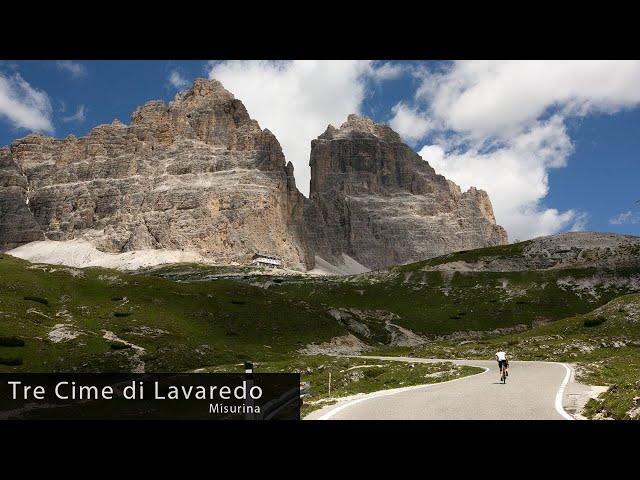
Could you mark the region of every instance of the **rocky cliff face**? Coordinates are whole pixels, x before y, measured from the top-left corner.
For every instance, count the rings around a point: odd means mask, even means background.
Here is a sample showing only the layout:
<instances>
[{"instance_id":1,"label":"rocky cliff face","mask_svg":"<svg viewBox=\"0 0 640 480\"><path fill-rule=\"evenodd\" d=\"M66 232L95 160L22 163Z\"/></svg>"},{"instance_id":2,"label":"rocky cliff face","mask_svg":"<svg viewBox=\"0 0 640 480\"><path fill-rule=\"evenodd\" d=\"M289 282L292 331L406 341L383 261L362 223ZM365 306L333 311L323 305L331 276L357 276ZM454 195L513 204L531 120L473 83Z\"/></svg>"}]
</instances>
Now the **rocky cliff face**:
<instances>
[{"instance_id":1,"label":"rocky cliff face","mask_svg":"<svg viewBox=\"0 0 640 480\"><path fill-rule=\"evenodd\" d=\"M351 114L339 130L331 126L312 143L310 163L312 171L310 198L306 208L307 234L313 254L331 262L341 262L341 254L346 254L368 268L377 268L429 258L454 251L503 244L507 242L506 230L496 224L489 198L485 192L474 188L462 193L457 185L436 173L430 165L401 141L399 135L388 127Z\"/></svg>"},{"instance_id":2,"label":"rocky cliff face","mask_svg":"<svg viewBox=\"0 0 640 480\"><path fill-rule=\"evenodd\" d=\"M172 102L152 101L134 111L129 126L118 122L97 127L84 137L69 136L61 141L33 133L0 151L0 250L6 250L36 240L68 240L81 238L91 241L100 251L111 252L150 249L194 250L211 259L222 262L246 262L257 250L279 255L289 267L303 269L312 266L302 235L304 197L296 189L292 164L286 165L278 140L251 119L242 103L215 81L197 79L191 89L178 94Z\"/></svg>"},{"instance_id":3,"label":"rocky cliff face","mask_svg":"<svg viewBox=\"0 0 640 480\"><path fill-rule=\"evenodd\" d=\"M82 138L72 136L59 140L34 133L0 150L0 252L39 240L86 241L102 252L118 253L156 249L191 252L217 263L246 262L258 251L279 256L286 267L304 270L313 267L316 256L335 265L350 262L350 266L374 268L420 260L453 251L506 243L506 233L495 222L487 194L473 188L464 193L453 183L438 175L388 127L351 114L339 130L332 127L312 142L311 164L312 174L310 199L306 199L296 188L292 163L286 163L277 139L251 119L244 106L217 81L197 79L191 89L177 94L172 102L152 101L134 111L129 126L118 121L97 127Z\"/></svg>"}]
</instances>

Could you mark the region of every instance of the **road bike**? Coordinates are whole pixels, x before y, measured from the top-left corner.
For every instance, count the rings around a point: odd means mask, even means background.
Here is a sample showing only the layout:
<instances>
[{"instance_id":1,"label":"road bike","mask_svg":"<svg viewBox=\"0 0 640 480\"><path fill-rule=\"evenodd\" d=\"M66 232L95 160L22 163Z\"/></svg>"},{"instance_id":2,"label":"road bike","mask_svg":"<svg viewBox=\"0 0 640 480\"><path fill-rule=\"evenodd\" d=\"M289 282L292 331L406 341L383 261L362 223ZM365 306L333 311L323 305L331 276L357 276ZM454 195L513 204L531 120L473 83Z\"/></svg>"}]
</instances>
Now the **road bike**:
<instances>
[{"instance_id":1,"label":"road bike","mask_svg":"<svg viewBox=\"0 0 640 480\"><path fill-rule=\"evenodd\" d=\"M506 366L506 365L503 364L501 368L501 375L500 379L503 384L506 384L506 380L508 376L508 370Z\"/></svg>"}]
</instances>

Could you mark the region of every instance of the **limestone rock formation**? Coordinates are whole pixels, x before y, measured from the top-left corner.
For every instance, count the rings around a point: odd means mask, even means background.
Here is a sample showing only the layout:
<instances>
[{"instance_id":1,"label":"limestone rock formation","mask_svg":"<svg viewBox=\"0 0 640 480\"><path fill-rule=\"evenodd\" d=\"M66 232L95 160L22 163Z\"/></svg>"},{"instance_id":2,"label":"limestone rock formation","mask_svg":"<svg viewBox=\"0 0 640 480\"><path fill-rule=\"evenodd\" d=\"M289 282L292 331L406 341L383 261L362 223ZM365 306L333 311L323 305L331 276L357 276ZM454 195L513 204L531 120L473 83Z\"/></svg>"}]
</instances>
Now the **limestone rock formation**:
<instances>
[{"instance_id":1,"label":"limestone rock formation","mask_svg":"<svg viewBox=\"0 0 640 480\"><path fill-rule=\"evenodd\" d=\"M496 224L490 201L486 192L472 188L463 193L457 185L436 173L430 165L401 141L400 136L388 126L351 114L339 130L331 126L312 143L310 200L305 209L308 242L314 255L330 262L340 263L342 254L346 254L361 264L372 269L424 259L455 251L503 244L507 242L506 230Z\"/></svg>"},{"instance_id":2,"label":"limestone rock formation","mask_svg":"<svg viewBox=\"0 0 640 480\"><path fill-rule=\"evenodd\" d=\"M470 258L465 258L455 254L449 255L440 259L432 265L426 264L422 270L474 272L505 272L562 269L582 269L615 270L628 268L635 269L640 268L640 236L595 232L567 232L564 233L540 237L507 246L502 249L491 249L477 252Z\"/></svg>"},{"instance_id":3,"label":"limestone rock formation","mask_svg":"<svg viewBox=\"0 0 640 480\"><path fill-rule=\"evenodd\" d=\"M220 262L247 262L255 252L264 251L281 257L288 267L304 269L312 265L302 235L304 198L296 188L291 164L286 163L277 139L250 117L242 103L214 80L197 79L190 90L179 93L169 105L159 100L148 102L134 112L128 126L118 121L96 127L84 137L59 140L34 133L0 150L0 250L4 251L35 240L87 240L104 252L122 252L145 249L191 250Z\"/></svg>"},{"instance_id":4,"label":"limestone rock formation","mask_svg":"<svg viewBox=\"0 0 640 480\"><path fill-rule=\"evenodd\" d=\"M640 237L628 235L594 232L568 232L555 235L536 238L528 242L524 242L522 260L518 266L518 270L578 268L616 269L628 267L636 268L640 267Z\"/></svg>"},{"instance_id":5,"label":"limestone rock formation","mask_svg":"<svg viewBox=\"0 0 640 480\"><path fill-rule=\"evenodd\" d=\"M29 187L27 177L17 164L12 161L10 148L0 148L0 251L8 250L26 243L44 239L44 235L31 213L27 200L27 194Z\"/></svg>"},{"instance_id":6,"label":"limestone rock formation","mask_svg":"<svg viewBox=\"0 0 640 480\"><path fill-rule=\"evenodd\" d=\"M133 113L129 126L118 121L97 127L83 137L70 136L60 140L33 133L0 150L0 252L18 247L23 258L66 257L72 255L74 264L90 263L99 254L145 251L145 261L156 261L155 250L166 251L162 259L202 258L215 263L247 263L258 252L279 256L284 267L302 270L312 268L316 261L346 271L360 271L419 260L458 250L506 243L506 232L496 224L487 194L473 188L464 193L452 182L439 175L387 126L352 114L339 130L332 127L311 143L311 196L307 200L296 188L292 164L286 162L276 137L250 117L242 103L215 80L197 79L191 88L178 94L167 106L161 99L148 102ZM71 252L52 249L50 240L62 241ZM128 264L141 264L128 257Z\"/></svg>"}]
</instances>

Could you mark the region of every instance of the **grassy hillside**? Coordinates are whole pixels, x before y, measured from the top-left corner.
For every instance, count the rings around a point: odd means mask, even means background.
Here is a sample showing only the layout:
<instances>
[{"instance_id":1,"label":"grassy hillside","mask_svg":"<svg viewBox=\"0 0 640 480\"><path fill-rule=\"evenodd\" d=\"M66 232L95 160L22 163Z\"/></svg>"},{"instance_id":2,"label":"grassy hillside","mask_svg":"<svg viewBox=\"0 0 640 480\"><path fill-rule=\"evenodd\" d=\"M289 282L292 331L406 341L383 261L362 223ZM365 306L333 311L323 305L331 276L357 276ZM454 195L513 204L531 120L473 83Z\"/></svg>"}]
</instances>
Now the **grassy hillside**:
<instances>
[{"instance_id":1,"label":"grassy hillside","mask_svg":"<svg viewBox=\"0 0 640 480\"><path fill-rule=\"evenodd\" d=\"M147 371L177 371L250 359L278 359L313 341L321 342L344 333L344 329L316 305L244 283L224 280L186 284L148 276L136 276L103 269L78 269L33 264L5 255L0 255L0 371L113 371L130 370L143 361Z\"/></svg>"},{"instance_id":2,"label":"grassy hillside","mask_svg":"<svg viewBox=\"0 0 640 480\"><path fill-rule=\"evenodd\" d=\"M389 342L388 333L384 330L385 319L392 317L394 323L425 336L444 335L459 331L480 330L519 326L530 326L534 323L560 319L576 313L585 313L623 294L640 291L640 268L629 267L613 270L585 268L501 272L485 271L436 271L427 269L434 265L466 259L472 261L482 258L518 258L527 242L457 253L384 271L346 277L325 277L315 278L291 275L272 277L247 273L233 277L236 281L262 287L274 295L298 299L325 309L356 310L352 314L356 320L367 325L372 332L371 338L362 338L368 342ZM215 278L232 279L216 268L197 266L172 266L155 269L149 274L186 282L209 281Z\"/></svg>"},{"instance_id":3,"label":"grassy hillside","mask_svg":"<svg viewBox=\"0 0 640 480\"><path fill-rule=\"evenodd\" d=\"M627 279L635 277L640 279L640 271L636 269L621 269L614 272L590 269L520 272L465 272L409 271L365 275L337 281L315 282L312 289L305 283L283 283L278 289L292 296L303 297L317 304L365 310L382 310L394 313L399 317L396 323L424 335L442 335L464 330L485 330L522 324L530 326L536 320L556 320L575 313L585 313L620 295L637 290L637 286Z\"/></svg>"},{"instance_id":4,"label":"grassy hillside","mask_svg":"<svg viewBox=\"0 0 640 480\"><path fill-rule=\"evenodd\" d=\"M311 382L311 394L303 410L305 414L342 396L381 389L443 381L478 372L473 368L462 368L447 364L412 366L397 362L372 362L362 359L299 355L296 350L312 342L321 343L348 332L323 307L282 291L267 289L252 282L224 280L185 283L143 275L131 275L104 269L77 269L48 265L36 265L5 255L0 255L0 372L106 372L139 370L142 366L146 372L170 372L203 369L207 371L234 371L242 368L242 360L254 360L257 372L284 371L299 371L304 381ZM332 393L328 392L328 371L333 375Z\"/></svg>"},{"instance_id":5,"label":"grassy hillside","mask_svg":"<svg viewBox=\"0 0 640 480\"><path fill-rule=\"evenodd\" d=\"M484 331L508 327L524 328L593 310L618 296L640 290L640 269L631 267L603 271L595 268L499 272L430 270L431 266L464 258L468 260L489 257L520 258L524 243L464 252L384 271L348 277L321 277L257 274L251 269L180 265L158 268L136 275L103 269L81 269L35 264L0 254L0 371L112 371L144 368L148 371L178 371L245 360L281 360L289 357L308 344L322 344L349 333L373 348L406 343L406 334L431 339L461 331ZM11 346L23 342L25 346Z\"/></svg>"}]
</instances>

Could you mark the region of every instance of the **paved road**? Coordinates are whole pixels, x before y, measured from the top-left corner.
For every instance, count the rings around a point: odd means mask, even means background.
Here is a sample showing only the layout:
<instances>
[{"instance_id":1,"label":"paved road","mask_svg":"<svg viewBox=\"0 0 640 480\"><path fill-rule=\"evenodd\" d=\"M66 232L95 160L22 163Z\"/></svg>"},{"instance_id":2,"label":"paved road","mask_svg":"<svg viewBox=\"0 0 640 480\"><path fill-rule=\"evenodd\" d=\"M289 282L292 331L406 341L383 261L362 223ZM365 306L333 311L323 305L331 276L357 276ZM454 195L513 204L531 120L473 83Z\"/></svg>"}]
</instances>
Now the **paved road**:
<instances>
[{"instance_id":1,"label":"paved road","mask_svg":"<svg viewBox=\"0 0 640 480\"><path fill-rule=\"evenodd\" d=\"M575 388L570 382L573 377L570 367L559 363L514 361L510 362L510 375L506 384L500 384L496 361L470 360L452 360L454 364L484 367L485 372L448 382L376 392L347 400L311 413L306 419L333 419L337 420L358 419L517 419L541 419L560 420L574 418L562 408L567 404L565 390ZM448 361L402 357L365 357L374 359L420 362Z\"/></svg>"}]
</instances>

